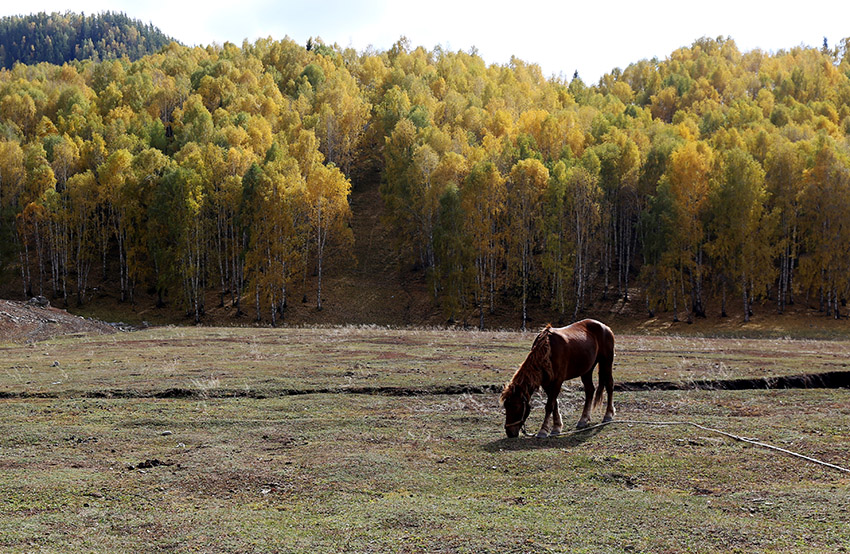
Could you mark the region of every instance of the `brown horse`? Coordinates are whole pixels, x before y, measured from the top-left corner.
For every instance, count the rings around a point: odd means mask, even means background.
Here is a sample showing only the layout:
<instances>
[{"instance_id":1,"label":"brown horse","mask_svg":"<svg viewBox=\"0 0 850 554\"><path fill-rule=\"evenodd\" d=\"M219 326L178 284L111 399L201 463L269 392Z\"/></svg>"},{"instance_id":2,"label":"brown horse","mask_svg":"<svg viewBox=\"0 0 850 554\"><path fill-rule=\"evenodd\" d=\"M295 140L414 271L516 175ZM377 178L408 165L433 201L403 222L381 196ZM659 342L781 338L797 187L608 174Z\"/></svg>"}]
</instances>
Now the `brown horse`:
<instances>
[{"instance_id":1,"label":"brown horse","mask_svg":"<svg viewBox=\"0 0 850 554\"><path fill-rule=\"evenodd\" d=\"M612 400L613 378L614 336L610 328L598 321L586 319L562 328L552 328L549 324L537 335L530 352L501 394L501 401L506 411L505 430L508 437L517 437L531 411L530 399L540 386L547 395L546 411L543 424L536 436L540 438L559 435L563 427L557 401L563 381L581 377L585 392L585 406L576 428L581 429L589 425L592 408L601 403L603 388L607 393L607 406L603 422L612 420L615 413ZM592 369L599 364L599 388L595 389L592 378ZM554 426L550 428L550 419L554 420Z\"/></svg>"}]
</instances>

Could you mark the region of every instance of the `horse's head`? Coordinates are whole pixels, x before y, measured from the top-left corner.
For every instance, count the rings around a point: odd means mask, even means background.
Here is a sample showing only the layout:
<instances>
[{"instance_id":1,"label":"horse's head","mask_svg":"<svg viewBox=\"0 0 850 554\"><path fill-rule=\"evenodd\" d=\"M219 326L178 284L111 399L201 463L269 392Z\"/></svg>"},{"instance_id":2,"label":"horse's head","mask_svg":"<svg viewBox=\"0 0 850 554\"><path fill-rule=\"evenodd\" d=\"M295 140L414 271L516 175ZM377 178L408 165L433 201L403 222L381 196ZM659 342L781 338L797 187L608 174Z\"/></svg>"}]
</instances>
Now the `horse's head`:
<instances>
[{"instance_id":1,"label":"horse's head","mask_svg":"<svg viewBox=\"0 0 850 554\"><path fill-rule=\"evenodd\" d=\"M505 432L509 438L516 438L523 427L525 422L529 415L531 410L530 398L526 395L521 393L509 385L502 394L502 402L505 408L506 415L505 424Z\"/></svg>"},{"instance_id":2,"label":"horse's head","mask_svg":"<svg viewBox=\"0 0 850 554\"><path fill-rule=\"evenodd\" d=\"M506 410L505 430L508 437L513 438L517 437L522 429L531 411L531 397L540 386L543 375L551 376L552 370L550 356L549 335L551 327L547 325L537 336L528 355L510 381L503 389L500 399Z\"/></svg>"}]
</instances>

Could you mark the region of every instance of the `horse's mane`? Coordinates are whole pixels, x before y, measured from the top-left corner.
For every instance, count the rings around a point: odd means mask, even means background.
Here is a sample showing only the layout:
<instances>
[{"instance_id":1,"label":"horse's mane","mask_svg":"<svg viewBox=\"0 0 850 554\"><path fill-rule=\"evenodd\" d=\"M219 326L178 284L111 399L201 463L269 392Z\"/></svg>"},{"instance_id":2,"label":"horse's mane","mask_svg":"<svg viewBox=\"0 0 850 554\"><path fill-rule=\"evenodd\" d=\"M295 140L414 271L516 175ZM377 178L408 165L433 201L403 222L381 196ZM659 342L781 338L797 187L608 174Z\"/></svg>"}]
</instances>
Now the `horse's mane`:
<instances>
[{"instance_id":1,"label":"horse's mane","mask_svg":"<svg viewBox=\"0 0 850 554\"><path fill-rule=\"evenodd\" d=\"M500 398L501 404L516 394L530 397L541 384L545 375L548 381L552 376L553 372L550 356L550 349L549 338L551 325L547 324L545 328L538 334L528 355L513 376L510 382L505 385Z\"/></svg>"}]
</instances>

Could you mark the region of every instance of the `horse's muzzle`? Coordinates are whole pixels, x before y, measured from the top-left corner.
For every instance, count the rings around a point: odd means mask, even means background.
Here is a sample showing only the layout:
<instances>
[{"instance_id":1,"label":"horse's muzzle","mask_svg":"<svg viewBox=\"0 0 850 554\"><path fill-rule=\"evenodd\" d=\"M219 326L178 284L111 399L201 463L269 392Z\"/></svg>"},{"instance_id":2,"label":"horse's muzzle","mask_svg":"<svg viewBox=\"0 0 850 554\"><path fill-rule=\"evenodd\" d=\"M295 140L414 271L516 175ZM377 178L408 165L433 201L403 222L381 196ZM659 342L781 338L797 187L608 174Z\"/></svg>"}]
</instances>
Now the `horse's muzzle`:
<instances>
[{"instance_id":1,"label":"horse's muzzle","mask_svg":"<svg viewBox=\"0 0 850 554\"><path fill-rule=\"evenodd\" d=\"M518 425L505 426L505 431L508 438L518 438L519 434L522 424L516 424Z\"/></svg>"}]
</instances>

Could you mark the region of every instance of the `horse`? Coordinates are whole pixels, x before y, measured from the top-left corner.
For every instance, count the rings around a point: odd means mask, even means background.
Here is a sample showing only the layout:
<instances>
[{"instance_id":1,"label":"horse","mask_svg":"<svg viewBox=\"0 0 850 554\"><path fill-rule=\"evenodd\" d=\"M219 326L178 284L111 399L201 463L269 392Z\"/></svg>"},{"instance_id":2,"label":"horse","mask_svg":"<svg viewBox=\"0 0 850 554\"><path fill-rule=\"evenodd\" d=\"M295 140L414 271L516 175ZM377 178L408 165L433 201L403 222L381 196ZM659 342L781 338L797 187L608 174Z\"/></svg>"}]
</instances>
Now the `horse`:
<instances>
[{"instance_id":1,"label":"horse","mask_svg":"<svg viewBox=\"0 0 850 554\"><path fill-rule=\"evenodd\" d=\"M530 398L541 386L547 395L544 422L535 437L542 438L559 435L563 427L557 399L564 381L580 376L584 386L585 404L576 428L580 430L589 426L592 408L601 404L603 389L607 392L607 405L603 422L610 422L615 414L612 398L613 382L614 335L609 327L596 320L586 319L561 328L553 328L548 324L535 338L530 352L501 393L501 403L506 410L505 431L509 438L516 438L523 427L531 411ZM598 365L599 385L595 390L592 377L593 368ZM550 419L555 424L550 428Z\"/></svg>"}]
</instances>

